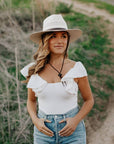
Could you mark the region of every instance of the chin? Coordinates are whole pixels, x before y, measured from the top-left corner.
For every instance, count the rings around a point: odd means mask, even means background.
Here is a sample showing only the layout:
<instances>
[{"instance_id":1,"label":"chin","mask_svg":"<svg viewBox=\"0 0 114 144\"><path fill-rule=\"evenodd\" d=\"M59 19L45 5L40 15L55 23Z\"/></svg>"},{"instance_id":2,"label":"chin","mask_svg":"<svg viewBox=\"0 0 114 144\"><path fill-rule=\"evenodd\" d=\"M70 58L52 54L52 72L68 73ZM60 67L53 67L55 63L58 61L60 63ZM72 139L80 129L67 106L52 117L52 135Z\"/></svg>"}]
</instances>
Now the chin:
<instances>
[{"instance_id":1,"label":"chin","mask_svg":"<svg viewBox=\"0 0 114 144\"><path fill-rule=\"evenodd\" d=\"M63 50L62 52L56 52L55 54L63 55L64 54Z\"/></svg>"}]
</instances>

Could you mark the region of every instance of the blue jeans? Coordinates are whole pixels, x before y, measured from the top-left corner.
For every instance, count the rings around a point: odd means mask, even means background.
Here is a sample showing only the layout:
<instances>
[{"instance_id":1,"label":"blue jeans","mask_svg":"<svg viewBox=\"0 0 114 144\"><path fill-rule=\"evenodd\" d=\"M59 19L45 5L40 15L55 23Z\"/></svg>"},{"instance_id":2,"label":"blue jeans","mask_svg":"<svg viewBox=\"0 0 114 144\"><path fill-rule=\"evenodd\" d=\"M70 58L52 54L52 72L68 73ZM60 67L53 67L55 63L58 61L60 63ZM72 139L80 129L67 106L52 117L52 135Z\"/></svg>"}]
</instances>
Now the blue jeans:
<instances>
[{"instance_id":1,"label":"blue jeans","mask_svg":"<svg viewBox=\"0 0 114 144\"><path fill-rule=\"evenodd\" d=\"M59 122L63 119L70 117L74 117L78 112L79 111L79 107L77 107L73 109L64 114L54 114L50 115L50 114L48 115L43 112L44 111L39 110L38 115L39 118L42 118L47 119L51 121L51 123L45 122L44 122L47 127L51 130L53 131L54 135L53 137L48 136L39 131L36 127L35 125L34 128L34 144L86 144L86 132L85 125L83 120L79 123L74 132L69 136L59 136L59 133L58 132L66 125L66 121L62 123L59 124Z\"/></svg>"}]
</instances>

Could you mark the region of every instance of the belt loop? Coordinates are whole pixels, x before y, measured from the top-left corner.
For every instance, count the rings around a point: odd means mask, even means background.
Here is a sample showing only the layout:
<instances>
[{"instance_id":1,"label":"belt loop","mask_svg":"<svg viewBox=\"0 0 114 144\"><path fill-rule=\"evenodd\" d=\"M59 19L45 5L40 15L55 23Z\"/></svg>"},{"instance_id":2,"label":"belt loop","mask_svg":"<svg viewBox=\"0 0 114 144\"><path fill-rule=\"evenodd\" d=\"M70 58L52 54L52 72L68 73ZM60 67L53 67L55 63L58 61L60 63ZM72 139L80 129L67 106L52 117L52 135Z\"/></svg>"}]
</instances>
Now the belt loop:
<instances>
[{"instance_id":1,"label":"belt loop","mask_svg":"<svg viewBox=\"0 0 114 144\"><path fill-rule=\"evenodd\" d=\"M46 122L47 117L48 116L44 115L44 122Z\"/></svg>"},{"instance_id":2,"label":"belt loop","mask_svg":"<svg viewBox=\"0 0 114 144\"><path fill-rule=\"evenodd\" d=\"M63 115L64 119L65 122L66 120L66 119L65 115Z\"/></svg>"}]
</instances>

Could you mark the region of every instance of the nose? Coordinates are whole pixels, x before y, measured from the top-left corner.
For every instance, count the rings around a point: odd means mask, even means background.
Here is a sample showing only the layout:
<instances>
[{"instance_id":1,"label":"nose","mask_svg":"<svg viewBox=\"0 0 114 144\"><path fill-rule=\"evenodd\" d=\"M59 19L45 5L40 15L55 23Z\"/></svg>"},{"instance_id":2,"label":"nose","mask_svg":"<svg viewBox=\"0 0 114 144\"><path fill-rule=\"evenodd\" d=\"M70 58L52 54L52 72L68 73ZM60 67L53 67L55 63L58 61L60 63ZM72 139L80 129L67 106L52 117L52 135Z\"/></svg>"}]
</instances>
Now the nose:
<instances>
[{"instance_id":1,"label":"nose","mask_svg":"<svg viewBox=\"0 0 114 144\"><path fill-rule=\"evenodd\" d=\"M62 38L60 37L58 37L57 40L58 43L61 43L62 42Z\"/></svg>"}]
</instances>

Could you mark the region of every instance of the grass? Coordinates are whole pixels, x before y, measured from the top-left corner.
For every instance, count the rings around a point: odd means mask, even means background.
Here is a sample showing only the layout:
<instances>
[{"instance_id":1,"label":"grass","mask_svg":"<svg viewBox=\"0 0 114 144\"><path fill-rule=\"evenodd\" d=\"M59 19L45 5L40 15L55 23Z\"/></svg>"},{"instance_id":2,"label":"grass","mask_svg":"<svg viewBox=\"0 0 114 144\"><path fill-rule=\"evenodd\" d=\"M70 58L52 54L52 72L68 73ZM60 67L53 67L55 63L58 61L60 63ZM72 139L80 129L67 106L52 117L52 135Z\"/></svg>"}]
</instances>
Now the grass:
<instances>
[{"instance_id":1,"label":"grass","mask_svg":"<svg viewBox=\"0 0 114 144\"><path fill-rule=\"evenodd\" d=\"M8 8L13 9L20 9L27 8L31 8L31 1L29 0L3 0L5 1L1 2L0 7L0 9L5 10L6 9L10 9Z\"/></svg>"},{"instance_id":2,"label":"grass","mask_svg":"<svg viewBox=\"0 0 114 144\"><path fill-rule=\"evenodd\" d=\"M108 94L103 91L104 90L98 90L97 97L98 97L103 100L107 100L108 102L110 94L108 92Z\"/></svg>"},{"instance_id":3,"label":"grass","mask_svg":"<svg viewBox=\"0 0 114 144\"><path fill-rule=\"evenodd\" d=\"M110 76L109 75L105 83L105 85L106 85L108 89L113 90L114 90L114 78L113 78Z\"/></svg>"},{"instance_id":4,"label":"grass","mask_svg":"<svg viewBox=\"0 0 114 144\"><path fill-rule=\"evenodd\" d=\"M74 59L76 58L82 61L90 67L94 65L94 68L99 69L103 63L111 64L109 63L111 63L108 58L109 58L109 51L105 52L110 44L111 44L110 39L109 39L107 34L106 33L104 29L103 31L102 24L98 23L98 18L91 18L79 13L74 12L71 16L71 14L68 14L64 17L66 21L67 21L70 28L80 28L83 32L83 39L82 41L80 40L77 41L79 47L75 48L74 47L70 49L69 52L72 56L72 50L73 48L73 55Z\"/></svg>"},{"instance_id":5,"label":"grass","mask_svg":"<svg viewBox=\"0 0 114 144\"><path fill-rule=\"evenodd\" d=\"M31 6L31 1L29 0L12 0L12 4L11 2L12 6L12 8L30 8Z\"/></svg>"},{"instance_id":6,"label":"grass","mask_svg":"<svg viewBox=\"0 0 114 144\"><path fill-rule=\"evenodd\" d=\"M73 5L71 3L70 7L69 5L62 2L59 2L56 8L56 13L70 13L72 10Z\"/></svg>"},{"instance_id":7,"label":"grass","mask_svg":"<svg viewBox=\"0 0 114 144\"><path fill-rule=\"evenodd\" d=\"M110 14L114 14L114 6L110 4L97 0L77 0L85 3L94 3L96 7L100 9L104 9L108 11ZM75 1L76 0L74 0L74 1Z\"/></svg>"}]
</instances>

